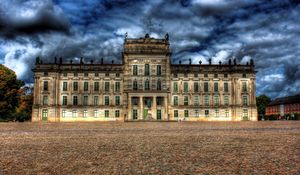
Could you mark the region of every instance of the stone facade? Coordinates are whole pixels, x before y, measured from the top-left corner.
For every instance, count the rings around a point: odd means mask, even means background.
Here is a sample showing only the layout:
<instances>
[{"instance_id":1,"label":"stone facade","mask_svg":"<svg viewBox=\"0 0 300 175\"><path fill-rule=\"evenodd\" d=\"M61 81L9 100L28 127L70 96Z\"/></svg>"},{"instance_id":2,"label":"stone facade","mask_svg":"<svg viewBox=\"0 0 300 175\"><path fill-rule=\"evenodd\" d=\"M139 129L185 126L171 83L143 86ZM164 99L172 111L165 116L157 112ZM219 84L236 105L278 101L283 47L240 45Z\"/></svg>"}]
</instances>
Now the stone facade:
<instances>
[{"instance_id":1,"label":"stone facade","mask_svg":"<svg viewBox=\"0 0 300 175\"><path fill-rule=\"evenodd\" d=\"M122 55L122 64L112 64L100 63L84 63L81 59L80 63L64 63L61 58L53 63L43 63L38 59L36 65L33 70L35 75L34 98L32 121L97 121L151 120L163 120L168 121L172 120L207 121L224 121L257 120L257 113L255 97L255 73L253 61L246 65L238 65L235 60L226 64L190 64L172 64L168 35L162 39L155 39L147 35L143 38L135 39L125 38L124 49Z\"/></svg>"}]
</instances>

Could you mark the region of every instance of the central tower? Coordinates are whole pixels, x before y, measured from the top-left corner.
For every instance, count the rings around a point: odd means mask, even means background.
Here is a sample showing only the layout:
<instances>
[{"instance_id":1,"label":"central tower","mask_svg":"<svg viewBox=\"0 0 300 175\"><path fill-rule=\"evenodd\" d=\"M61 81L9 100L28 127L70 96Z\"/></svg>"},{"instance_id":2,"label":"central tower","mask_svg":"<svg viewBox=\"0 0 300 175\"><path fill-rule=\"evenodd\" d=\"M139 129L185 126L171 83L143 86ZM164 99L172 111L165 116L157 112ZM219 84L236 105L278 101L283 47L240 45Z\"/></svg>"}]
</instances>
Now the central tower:
<instances>
[{"instance_id":1,"label":"central tower","mask_svg":"<svg viewBox=\"0 0 300 175\"><path fill-rule=\"evenodd\" d=\"M169 116L168 110L170 94L170 74L171 70L170 65L170 56L171 54L168 34L162 39L151 38L147 33L144 38L135 39L125 38L123 55L124 71L124 93L126 94L125 103L127 113L126 118L130 120L134 119L145 120L149 120L153 119L158 120L168 120Z\"/></svg>"}]
</instances>

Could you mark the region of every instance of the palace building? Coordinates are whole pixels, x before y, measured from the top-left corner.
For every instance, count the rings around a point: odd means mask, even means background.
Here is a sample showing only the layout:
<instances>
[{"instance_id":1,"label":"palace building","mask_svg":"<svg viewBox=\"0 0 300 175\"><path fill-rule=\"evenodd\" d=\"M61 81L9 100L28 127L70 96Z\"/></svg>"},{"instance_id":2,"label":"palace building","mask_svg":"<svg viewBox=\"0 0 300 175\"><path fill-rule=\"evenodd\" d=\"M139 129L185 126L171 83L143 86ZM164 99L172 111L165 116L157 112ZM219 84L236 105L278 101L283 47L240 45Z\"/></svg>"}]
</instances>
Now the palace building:
<instances>
[{"instance_id":1,"label":"palace building","mask_svg":"<svg viewBox=\"0 0 300 175\"><path fill-rule=\"evenodd\" d=\"M32 121L51 121L55 122L66 121L120 121L149 120L170 121L177 120L200 121L226 121L257 120L257 112L255 94L255 72L253 60L244 65L237 64L235 59L226 63L212 64L210 59L208 64L192 64L191 60L186 64L175 64L171 62L171 56L169 38L168 33L163 39L154 39L147 34L144 38L125 38L121 64L116 64L112 61L108 64L102 60L97 63L91 60L88 64L81 59L77 64L71 61L67 63L60 59L54 59L53 63L43 63L38 57L34 70L34 102L32 114Z\"/></svg>"}]
</instances>

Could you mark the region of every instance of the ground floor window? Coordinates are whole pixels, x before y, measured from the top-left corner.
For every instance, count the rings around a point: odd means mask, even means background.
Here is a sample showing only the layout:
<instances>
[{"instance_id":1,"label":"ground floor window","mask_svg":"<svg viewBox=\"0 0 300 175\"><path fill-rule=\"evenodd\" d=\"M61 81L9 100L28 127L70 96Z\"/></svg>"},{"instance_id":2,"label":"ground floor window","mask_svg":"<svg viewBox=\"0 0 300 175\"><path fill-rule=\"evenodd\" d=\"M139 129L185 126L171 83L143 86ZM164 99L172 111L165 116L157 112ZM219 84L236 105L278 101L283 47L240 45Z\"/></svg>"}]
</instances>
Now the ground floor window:
<instances>
[{"instance_id":1,"label":"ground floor window","mask_svg":"<svg viewBox=\"0 0 300 175\"><path fill-rule=\"evenodd\" d=\"M219 117L219 110L217 109L215 109L215 117Z\"/></svg>"},{"instance_id":2,"label":"ground floor window","mask_svg":"<svg viewBox=\"0 0 300 175\"><path fill-rule=\"evenodd\" d=\"M199 116L199 110L195 110L195 117L198 118Z\"/></svg>"},{"instance_id":3,"label":"ground floor window","mask_svg":"<svg viewBox=\"0 0 300 175\"><path fill-rule=\"evenodd\" d=\"M243 109L243 118L244 120L248 120L248 109Z\"/></svg>"},{"instance_id":4,"label":"ground floor window","mask_svg":"<svg viewBox=\"0 0 300 175\"><path fill-rule=\"evenodd\" d=\"M178 110L174 110L174 118L178 118Z\"/></svg>"},{"instance_id":5,"label":"ground floor window","mask_svg":"<svg viewBox=\"0 0 300 175\"><path fill-rule=\"evenodd\" d=\"M133 119L139 119L137 118L138 114L136 109L134 109L133 112Z\"/></svg>"},{"instance_id":6,"label":"ground floor window","mask_svg":"<svg viewBox=\"0 0 300 175\"><path fill-rule=\"evenodd\" d=\"M119 118L120 114L120 112L121 111L117 110L115 112L115 118Z\"/></svg>"},{"instance_id":7,"label":"ground floor window","mask_svg":"<svg viewBox=\"0 0 300 175\"><path fill-rule=\"evenodd\" d=\"M109 110L105 110L105 118L109 118Z\"/></svg>"},{"instance_id":8,"label":"ground floor window","mask_svg":"<svg viewBox=\"0 0 300 175\"><path fill-rule=\"evenodd\" d=\"M98 110L95 110L94 112L94 116L95 118L99 117L99 115Z\"/></svg>"},{"instance_id":9,"label":"ground floor window","mask_svg":"<svg viewBox=\"0 0 300 175\"><path fill-rule=\"evenodd\" d=\"M229 110L227 108L225 111L225 117L229 117Z\"/></svg>"},{"instance_id":10,"label":"ground floor window","mask_svg":"<svg viewBox=\"0 0 300 175\"><path fill-rule=\"evenodd\" d=\"M157 120L161 120L161 110L157 110Z\"/></svg>"},{"instance_id":11,"label":"ground floor window","mask_svg":"<svg viewBox=\"0 0 300 175\"><path fill-rule=\"evenodd\" d=\"M189 111L188 110L184 110L184 117L187 117L185 118L189 117Z\"/></svg>"},{"instance_id":12,"label":"ground floor window","mask_svg":"<svg viewBox=\"0 0 300 175\"><path fill-rule=\"evenodd\" d=\"M62 110L62 117L65 118L66 116L66 110Z\"/></svg>"},{"instance_id":13,"label":"ground floor window","mask_svg":"<svg viewBox=\"0 0 300 175\"><path fill-rule=\"evenodd\" d=\"M42 120L47 120L48 116L48 109L43 109L42 112Z\"/></svg>"},{"instance_id":14,"label":"ground floor window","mask_svg":"<svg viewBox=\"0 0 300 175\"><path fill-rule=\"evenodd\" d=\"M83 117L86 118L87 116L88 111L86 110L84 110L83 113Z\"/></svg>"},{"instance_id":15,"label":"ground floor window","mask_svg":"<svg viewBox=\"0 0 300 175\"><path fill-rule=\"evenodd\" d=\"M209 117L209 110L205 110L205 117Z\"/></svg>"},{"instance_id":16,"label":"ground floor window","mask_svg":"<svg viewBox=\"0 0 300 175\"><path fill-rule=\"evenodd\" d=\"M78 111L74 110L72 112L72 117L75 117L73 118L77 117L77 112Z\"/></svg>"}]
</instances>

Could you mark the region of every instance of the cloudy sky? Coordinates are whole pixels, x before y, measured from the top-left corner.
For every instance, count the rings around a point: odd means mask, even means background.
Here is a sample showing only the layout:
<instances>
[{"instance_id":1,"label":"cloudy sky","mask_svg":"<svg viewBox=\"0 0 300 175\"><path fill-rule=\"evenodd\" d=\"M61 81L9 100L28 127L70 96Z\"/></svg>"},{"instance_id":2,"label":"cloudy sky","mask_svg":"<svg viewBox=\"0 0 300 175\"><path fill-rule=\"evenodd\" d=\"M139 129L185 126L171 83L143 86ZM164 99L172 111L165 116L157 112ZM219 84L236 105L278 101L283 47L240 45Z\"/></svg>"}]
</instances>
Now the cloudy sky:
<instances>
[{"instance_id":1,"label":"cloudy sky","mask_svg":"<svg viewBox=\"0 0 300 175\"><path fill-rule=\"evenodd\" d=\"M295 0L275 0L271 1L259 0L157 0L140 1L110 0L15 0L0 0L0 63L9 67L17 73L18 77L28 83L32 83L32 74L31 69L34 65L35 57L40 56L45 62L53 60L54 56L62 57L66 60L83 57L87 60L93 59L98 62L102 56L107 61L113 59L120 62L124 34L128 32L128 38L143 37L147 32L153 37L162 37L169 32L173 55L172 60L177 64L179 59L186 63L190 57L196 64L200 59L205 64L210 57L215 64L220 60L224 62L231 58L235 57L239 63L244 64L252 57L255 62L257 72L257 95L266 94L274 98L279 96L292 95L300 93L300 4Z\"/></svg>"}]
</instances>

